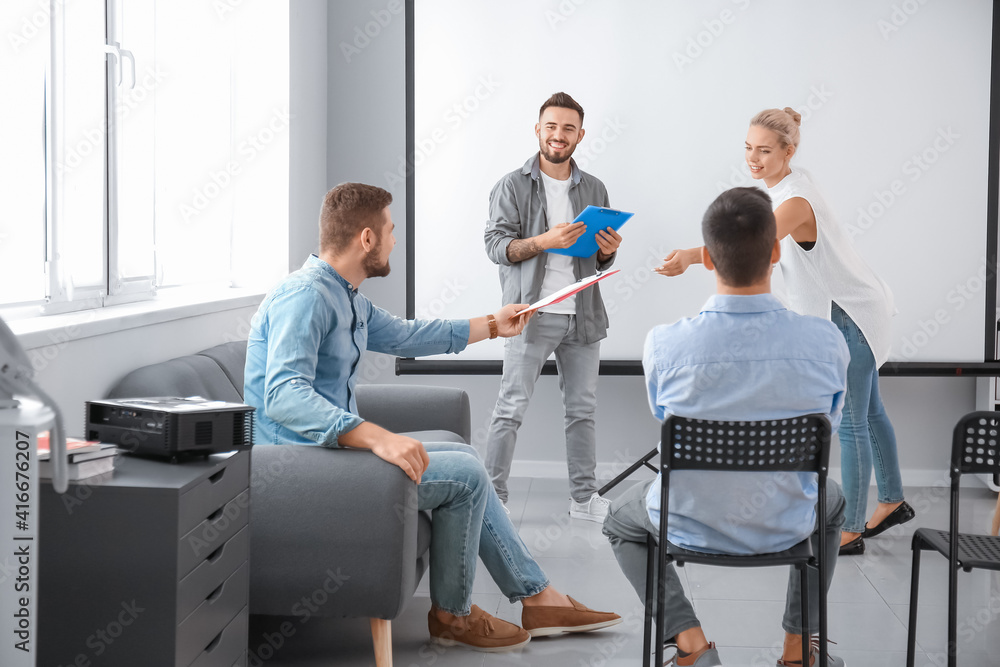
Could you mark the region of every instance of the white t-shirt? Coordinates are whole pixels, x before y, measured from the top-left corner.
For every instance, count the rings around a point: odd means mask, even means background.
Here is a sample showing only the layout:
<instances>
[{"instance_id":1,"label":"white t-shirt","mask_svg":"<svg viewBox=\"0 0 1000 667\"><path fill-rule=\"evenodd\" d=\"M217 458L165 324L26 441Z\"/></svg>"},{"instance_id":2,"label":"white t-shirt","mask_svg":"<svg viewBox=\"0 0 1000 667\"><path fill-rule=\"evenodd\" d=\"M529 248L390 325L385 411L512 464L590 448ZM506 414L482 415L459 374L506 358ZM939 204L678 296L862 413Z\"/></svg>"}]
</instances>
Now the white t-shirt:
<instances>
[{"instance_id":1,"label":"white t-shirt","mask_svg":"<svg viewBox=\"0 0 1000 667\"><path fill-rule=\"evenodd\" d=\"M573 180L556 180L541 172L542 182L545 190L546 204L546 217L550 229L560 223L571 222L574 217L568 193ZM546 252L545 272L539 298L543 298L577 281L574 271L574 259L568 256ZM557 303L541 308L539 312L576 315L575 295Z\"/></svg>"}]
</instances>

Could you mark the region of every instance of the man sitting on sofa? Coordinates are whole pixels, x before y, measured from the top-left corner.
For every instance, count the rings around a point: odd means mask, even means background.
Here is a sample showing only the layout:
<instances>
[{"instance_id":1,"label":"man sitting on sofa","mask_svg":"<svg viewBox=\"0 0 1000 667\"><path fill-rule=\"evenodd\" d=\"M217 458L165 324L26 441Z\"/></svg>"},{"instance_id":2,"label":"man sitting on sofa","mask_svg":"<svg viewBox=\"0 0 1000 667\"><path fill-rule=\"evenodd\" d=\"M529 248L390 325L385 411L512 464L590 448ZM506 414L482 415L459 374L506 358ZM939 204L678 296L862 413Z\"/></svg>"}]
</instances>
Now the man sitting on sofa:
<instances>
[{"instance_id":1,"label":"man sitting on sofa","mask_svg":"<svg viewBox=\"0 0 1000 667\"><path fill-rule=\"evenodd\" d=\"M446 443L426 444L388 431L358 417L354 391L363 354L368 349L404 357L462 351L467 345L488 338L518 336L530 315L514 315L525 306L511 303L494 314L468 320L401 320L374 305L357 289L366 278L389 275L389 256L396 242L389 210L392 195L379 187L345 182L326 194L320 217L320 251L267 295L252 321L247 350L244 401L256 408L256 440L258 444L299 444L368 449L381 458L400 467L418 486L418 510L432 510L429 631L433 642L487 651L507 650L525 645L531 637L593 630L621 623L618 614L593 611L554 589L517 534L499 500L478 454L470 446ZM523 628L494 617L470 603L477 553L504 594L512 601L521 600Z\"/></svg>"},{"instance_id":2,"label":"man sitting on sofa","mask_svg":"<svg viewBox=\"0 0 1000 667\"><path fill-rule=\"evenodd\" d=\"M649 399L654 416L662 421L668 414L714 420L753 420L780 419L812 413L827 413L834 431L840 423L849 355L843 336L830 321L791 313L770 292L771 269L781 255L769 196L758 188L735 188L721 194L709 207L702 221L704 266L716 272L717 290L697 317L655 327L647 336L643 362ZM673 544L699 551L747 554L781 551L812 535L814 549L818 548L816 509L818 492L815 474L683 471L670 480L668 539ZM645 593L647 534L659 537L660 478L634 486L613 502L603 527L622 569L642 599ZM677 646L676 664L709 667L722 664L713 642L709 643L671 565L665 573L665 634ZM800 576L793 572L789 579L783 627L786 632L781 666L801 664ZM826 514L828 518L826 540L827 588L832 580L845 504L838 484L828 481ZM747 519L739 511L742 498L757 497L766 484L768 501ZM817 574L810 568L810 621L818 622ZM829 655L829 667L845 663Z\"/></svg>"}]
</instances>

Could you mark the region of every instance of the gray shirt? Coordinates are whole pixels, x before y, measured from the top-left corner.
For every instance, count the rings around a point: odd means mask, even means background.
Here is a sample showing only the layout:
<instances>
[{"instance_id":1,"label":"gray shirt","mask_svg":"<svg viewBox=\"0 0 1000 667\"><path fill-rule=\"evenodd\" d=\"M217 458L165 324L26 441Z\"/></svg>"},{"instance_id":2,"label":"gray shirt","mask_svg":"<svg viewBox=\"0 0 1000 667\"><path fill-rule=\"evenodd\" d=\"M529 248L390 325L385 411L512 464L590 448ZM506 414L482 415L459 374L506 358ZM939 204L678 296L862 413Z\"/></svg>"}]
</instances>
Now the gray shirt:
<instances>
[{"instance_id":1,"label":"gray shirt","mask_svg":"<svg viewBox=\"0 0 1000 667\"><path fill-rule=\"evenodd\" d=\"M491 261L498 265L504 303L533 303L539 299L545 270L545 253L513 264L507 257L507 248L512 240L529 238L546 232L550 227L546 215L545 191L540 176L539 156L536 152L521 168L506 175L495 185L490 195L489 216L484 235L486 251ZM583 342L589 344L603 339L607 336L608 319L598 284L576 294L577 327ZM569 196L575 218L588 205L609 207L607 189L600 180L585 172L571 159L571 184ZM596 253L591 257L573 258L574 273L577 280L607 269L613 264L616 254L604 262L598 262ZM530 343L534 337L534 320L531 320L523 334ZM552 221L556 224L569 221Z\"/></svg>"}]
</instances>

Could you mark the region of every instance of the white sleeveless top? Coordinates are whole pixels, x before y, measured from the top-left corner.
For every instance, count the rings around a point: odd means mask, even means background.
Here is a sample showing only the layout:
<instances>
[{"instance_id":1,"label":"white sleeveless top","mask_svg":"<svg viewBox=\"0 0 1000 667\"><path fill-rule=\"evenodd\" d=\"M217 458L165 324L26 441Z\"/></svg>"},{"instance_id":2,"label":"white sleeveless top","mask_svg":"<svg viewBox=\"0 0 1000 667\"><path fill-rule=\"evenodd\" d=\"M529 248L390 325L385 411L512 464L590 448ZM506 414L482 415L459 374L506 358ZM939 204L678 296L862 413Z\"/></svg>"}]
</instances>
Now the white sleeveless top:
<instances>
[{"instance_id":1,"label":"white sleeveless top","mask_svg":"<svg viewBox=\"0 0 1000 667\"><path fill-rule=\"evenodd\" d=\"M888 359L891 345L890 319L895 313L894 300L890 289L862 258L822 197L806 171L796 168L772 188L768 188L775 210L787 200L798 197L807 200L816 218L817 240L812 250L806 251L789 235L782 239L780 264L787 289L790 309L801 314L831 319L831 303L836 302L860 328L873 353L878 368Z\"/></svg>"}]
</instances>

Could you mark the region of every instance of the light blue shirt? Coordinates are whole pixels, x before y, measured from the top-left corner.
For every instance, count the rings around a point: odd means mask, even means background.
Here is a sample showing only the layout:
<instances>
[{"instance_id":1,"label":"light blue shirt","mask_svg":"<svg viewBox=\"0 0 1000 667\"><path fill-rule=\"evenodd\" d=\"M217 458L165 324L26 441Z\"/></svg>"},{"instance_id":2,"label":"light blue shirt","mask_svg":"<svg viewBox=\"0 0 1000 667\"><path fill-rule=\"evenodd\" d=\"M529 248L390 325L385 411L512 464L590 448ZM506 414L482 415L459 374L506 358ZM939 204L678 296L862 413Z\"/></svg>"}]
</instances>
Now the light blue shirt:
<instances>
[{"instance_id":1,"label":"light blue shirt","mask_svg":"<svg viewBox=\"0 0 1000 667\"><path fill-rule=\"evenodd\" d=\"M244 379L244 401L255 408L255 443L260 444L314 444L336 447L339 436L364 422L357 414L355 391L361 358L367 349L398 356L415 356L459 352L468 345L469 320L403 320L376 306L318 256L311 255L300 270L294 272L267 295L251 322Z\"/></svg>"},{"instance_id":2,"label":"light blue shirt","mask_svg":"<svg viewBox=\"0 0 1000 667\"><path fill-rule=\"evenodd\" d=\"M754 420L779 419L820 412L828 416L835 432L840 423L850 354L841 332L829 321L790 312L771 293L751 296L717 295L710 298L697 317L655 327L646 338L643 363L650 405L655 418L662 421L669 415L716 420ZM795 544L814 532L817 485L815 473L741 473L706 471L684 471L671 474L668 526L668 541L693 550L745 554L781 551ZM647 506L652 524L659 525L660 477L647 494Z\"/></svg>"}]
</instances>

